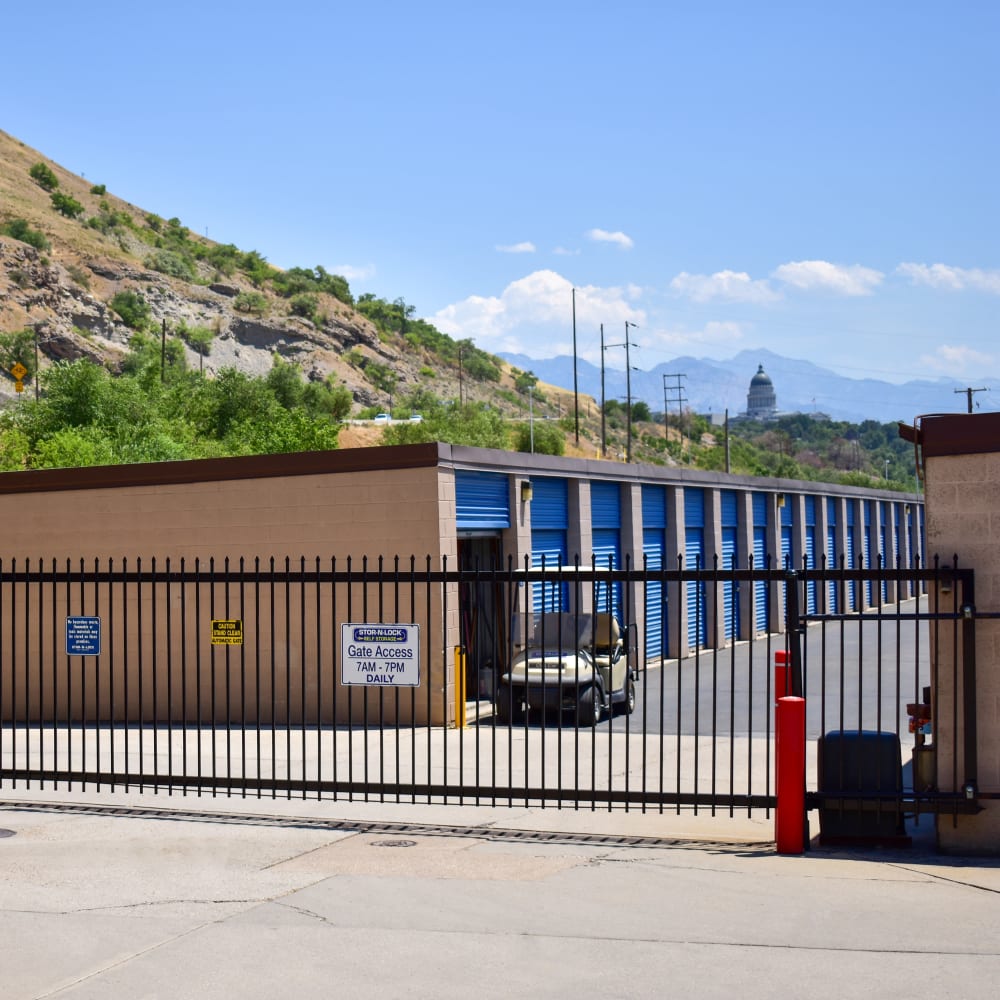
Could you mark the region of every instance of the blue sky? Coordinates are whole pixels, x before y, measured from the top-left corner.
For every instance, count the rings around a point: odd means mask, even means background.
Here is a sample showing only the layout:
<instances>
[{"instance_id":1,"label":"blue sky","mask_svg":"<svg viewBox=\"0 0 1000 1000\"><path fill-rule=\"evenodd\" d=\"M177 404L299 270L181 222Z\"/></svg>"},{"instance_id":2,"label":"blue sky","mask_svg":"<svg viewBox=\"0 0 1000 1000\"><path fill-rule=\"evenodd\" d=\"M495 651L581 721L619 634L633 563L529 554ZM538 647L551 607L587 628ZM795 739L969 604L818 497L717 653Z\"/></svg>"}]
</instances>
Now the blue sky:
<instances>
[{"instance_id":1,"label":"blue sky","mask_svg":"<svg viewBox=\"0 0 1000 1000\"><path fill-rule=\"evenodd\" d=\"M995 0L788 2L447 3L175 2L165 5L56 2L8 5L0 127L61 164L140 206L286 267L320 265L347 276L353 291L404 299L443 330L489 349L546 357L572 351L571 288L576 288L578 351L599 364L599 324L613 343L634 321L632 363L645 370L679 355L722 358L756 347L811 360L844 374L898 380L947 374L976 384L1000 371L999 302L1000 5Z\"/></svg>"}]
</instances>

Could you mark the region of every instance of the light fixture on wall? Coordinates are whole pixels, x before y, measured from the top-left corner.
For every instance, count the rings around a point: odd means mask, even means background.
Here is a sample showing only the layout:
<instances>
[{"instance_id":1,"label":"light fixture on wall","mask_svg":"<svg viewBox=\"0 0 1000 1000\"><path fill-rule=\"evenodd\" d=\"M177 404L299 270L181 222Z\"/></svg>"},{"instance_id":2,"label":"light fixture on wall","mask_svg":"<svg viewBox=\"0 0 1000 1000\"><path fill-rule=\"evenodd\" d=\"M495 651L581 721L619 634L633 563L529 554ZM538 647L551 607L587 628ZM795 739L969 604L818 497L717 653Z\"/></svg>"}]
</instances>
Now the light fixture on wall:
<instances>
[{"instance_id":1,"label":"light fixture on wall","mask_svg":"<svg viewBox=\"0 0 1000 1000\"><path fill-rule=\"evenodd\" d=\"M520 484L520 498L522 503L527 503L532 500L533 492L532 484L530 480L523 480Z\"/></svg>"},{"instance_id":2,"label":"light fixture on wall","mask_svg":"<svg viewBox=\"0 0 1000 1000\"><path fill-rule=\"evenodd\" d=\"M777 508L785 508L785 493L776 493Z\"/></svg>"}]
</instances>

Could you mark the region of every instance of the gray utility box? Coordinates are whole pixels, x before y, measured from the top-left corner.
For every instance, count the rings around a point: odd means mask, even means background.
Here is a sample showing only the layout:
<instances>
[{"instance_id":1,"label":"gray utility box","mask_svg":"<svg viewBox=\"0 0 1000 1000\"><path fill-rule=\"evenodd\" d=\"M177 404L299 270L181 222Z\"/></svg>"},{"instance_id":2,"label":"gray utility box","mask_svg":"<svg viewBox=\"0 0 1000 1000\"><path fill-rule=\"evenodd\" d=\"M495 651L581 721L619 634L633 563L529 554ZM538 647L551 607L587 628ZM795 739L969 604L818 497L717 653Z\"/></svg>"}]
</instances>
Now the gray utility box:
<instances>
[{"instance_id":1,"label":"gray utility box","mask_svg":"<svg viewBox=\"0 0 1000 1000\"><path fill-rule=\"evenodd\" d=\"M899 802L903 787L900 743L897 734L890 732L848 730L827 732L818 742L818 788L821 796L895 796ZM820 843L853 842L899 842L906 838L902 812L896 803L890 801L879 805L873 801L825 805L820 808Z\"/></svg>"}]
</instances>

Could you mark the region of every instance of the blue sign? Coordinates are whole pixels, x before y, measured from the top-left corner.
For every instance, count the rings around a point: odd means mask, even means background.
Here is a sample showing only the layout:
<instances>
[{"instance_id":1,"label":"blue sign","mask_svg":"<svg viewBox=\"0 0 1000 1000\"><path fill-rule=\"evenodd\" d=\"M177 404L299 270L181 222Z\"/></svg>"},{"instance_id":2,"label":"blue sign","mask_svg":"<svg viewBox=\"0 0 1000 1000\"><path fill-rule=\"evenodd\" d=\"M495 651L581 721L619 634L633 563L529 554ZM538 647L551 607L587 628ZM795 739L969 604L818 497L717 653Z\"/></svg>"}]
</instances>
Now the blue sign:
<instances>
[{"instance_id":1,"label":"blue sign","mask_svg":"<svg viewBox=\"0 0 1000 1000\"><path fill-rule=\"evenodd\" d=\"M101 621L100 617L76 616L66 618L66 654L71 656L76 655L101 655Z\"/></svg>"}]
</instances>

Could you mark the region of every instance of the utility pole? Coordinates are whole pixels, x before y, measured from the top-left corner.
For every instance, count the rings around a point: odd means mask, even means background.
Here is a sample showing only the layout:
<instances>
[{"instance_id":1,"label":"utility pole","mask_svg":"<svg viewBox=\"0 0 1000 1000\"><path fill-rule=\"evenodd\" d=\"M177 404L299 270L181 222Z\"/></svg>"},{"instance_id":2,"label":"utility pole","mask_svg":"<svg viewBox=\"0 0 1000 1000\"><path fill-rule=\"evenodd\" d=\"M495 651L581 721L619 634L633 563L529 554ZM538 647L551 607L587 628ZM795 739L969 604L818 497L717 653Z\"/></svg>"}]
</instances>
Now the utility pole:
<instances>
[{"instance_id":1,"label":"utility pole","mask_svg":"<svg viewBox=\"0 0 1000 1000\"><path fill-rule=\"evenodd\" d=\"M687 377L685 373L670 373L663 375L664 393L664 407L665 441L667 437L667 418L668 404L667 393L668 389L667 382L668 379L676 379L676 386L670 387L671 392L677 395L669 401L678 403L678 430L679 436L682 441L683 403L687 401L684 396L684 391L681 382L681 380Z\"/></svg>"},{"instance_id":2,"label":"utility pole","mask_svg":"<svg viewBox=\"0 0 1000 1000\"><path fill-rule=\"evenodd\" d=\"M529 423L530 445L530 453L534 454L533 410L533 385L528 385L529 401Z\"/></svg>"},{"instance_id":3,"label":"utility pole","mask_svg":"<svg viewBox=\"0 0 1000 1000\"><path fill-rule=\"evenodd\" d=\"M630 377L631 369L629 351L630 346L629 333L629 325L636 329L638 325L633 322L626 320L625 325L626 376L627 388L627 446L626 461L630 463L632 458L632 401L630 383Z\"/></svg>"},{"instance_id":4,"label":"utility pole","mask_svg":"<svg viewBox=\"0 0 1000 1000\"><path fill-rule=\"evenodd\" d=\"M731 472L731 454L730 450L729 417L728 407L725 410L725 470L727 474Z\"/></svg>"},{"instance_id":5,"label":"utility pole","mask_svg":"<svg viewBox=\"0 0 1000 1000\"><path fill-rule=\"evenodd\" d=\"M166 350L166 329L167 325L165 317L163 318L161 332L161 383L165 383Z\"/></svg>"},{"instance_id":6,"label":"utility pole","mask_svg":"<svg viewBox=\"0 0 1000 1000\"><path fill-rule=\"evenodd\" d=\"M972 415L973 412L973 394L975 393L989 391L989 388L974 388L970 387L965 389L955 389L954 393L965 393L967 396L967 412Z\"/></svg>"},{"instance_id":7,"label":"utility pole","mask_svg":"<svg viewBox=\"0 0 1000 1000\"><path fill-rule=\"evenodd\" d=\"M575 297L575 287L572 290L572 307L574 374L574 401L575 423L575 443L579 447L579 406L578 383L577 360L577 341L576 320Z\"/></svg>"},{"instance_id":8,"label":"utility pole","mask_svg":"<svg viewBox=\"0 0 1000 1000\"><path fill-rule=\"evenodd\" d=\"M603 322L600 326L601 350L601 457L604 458L606 454L606 424L605 401L605 352L606 348L604 340Z\"/></svg>"},{"instance_id":9,"label":"utility pole","mask_svg":"<svg viewBox=\"0 0 1000 1000\"><path fill-rule=\"evenodd\" d=\"M626 319L625 324L626 337L624 343L603 345L603 324L602 328L602 413L604 401L603 397L604 393L603 386L603 354L606 349L614 347L624 347L626 351L626 381L627 403L627 440L626 461L631 463L632 443L632 422L630 377L632 368L630 364L630 343L628 334L630 325L636 329L638 325Z\"/></svg>"},{"instance_id":10,"label":"utility pole","mask_svg":"<svg viewBox=\"0 0 1000 1000\"><path fill-rule=\"evenodd\" d=\"M458 357L459 363L459 406L463 406L463 353L464 345L459 343Z\"/></svg>"}]
</instances>

